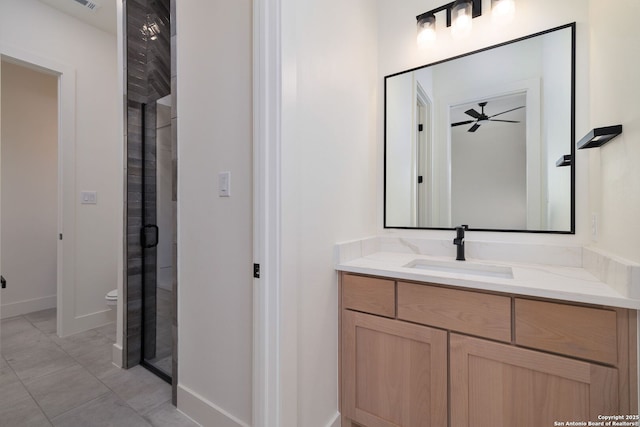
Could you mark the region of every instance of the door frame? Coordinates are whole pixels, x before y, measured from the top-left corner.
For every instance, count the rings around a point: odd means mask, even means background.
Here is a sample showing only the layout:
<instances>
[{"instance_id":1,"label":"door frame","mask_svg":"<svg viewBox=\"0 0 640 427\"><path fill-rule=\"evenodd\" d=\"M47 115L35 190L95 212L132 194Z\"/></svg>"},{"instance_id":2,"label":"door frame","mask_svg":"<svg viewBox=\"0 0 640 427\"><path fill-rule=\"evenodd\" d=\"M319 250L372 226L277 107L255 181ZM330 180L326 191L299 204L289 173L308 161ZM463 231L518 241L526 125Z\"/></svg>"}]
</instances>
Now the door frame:
<instances>
[{"instance_id":1,"label":"door frame","mask_svg":"<svg viewBox=\"0 0 640 427\"><path fill-rule=\"evenodd\" d=\"M34 70L58 77L58 133L57 137L58 167L57 221L58 235L62 235L64 239L57 238L57 275L56 279L57 311L57 335L62 337L74 333L75 313L75 278L73 273L75 269L75 261L73 256L64 257L64 253L73 254L75 247L75 213L74 209L75 199L75 118L76 75L73 67L18 48L0 43L0 57L6 61L30 68Z\"/></svg>"},{"instance_id":2,"label":"door frame","mask_svg":"<svg viewBox=\"0 0 640 427\"><path fill-rule=\"evenodd\" d=\"M431 222L431 213L430 206L431 204L429 186L432 180L427 166L431 163L432 137L432 108L433 104L431 99L418 81L415 81L416 115L417 126L414 126L415 135L415 167L416 171L413 181L416 187L415 192L415 223L417 227L428 227ZM422 185L418 185L418 175L423 177ZM423 125L423 130L418 130L418 125Z\"/></svg>"},{"instance_id":3,"label":"door frame","mask_svg":"<svg viewBox=\"0 0 640 427\"><path fill-rule=\"evenodd\" d=\"M286 346L285 328L283 318L287 318L284 308L281 275L281 196L280 185L282 80L281 0L254 0L253 5L253 230L253 251L254 263L261 265L259 277L254 278L253 317L253 394L252 426L257 427L278 427L297 415L289 413L297 408L296 402L287 402L287 408L283 404L283 388L298 381L295 374L289 374L287 385L283 379L285 370L281 365L281 356ZM296 310L295 306L286 310Z\"/></svg>"}]
</instances>

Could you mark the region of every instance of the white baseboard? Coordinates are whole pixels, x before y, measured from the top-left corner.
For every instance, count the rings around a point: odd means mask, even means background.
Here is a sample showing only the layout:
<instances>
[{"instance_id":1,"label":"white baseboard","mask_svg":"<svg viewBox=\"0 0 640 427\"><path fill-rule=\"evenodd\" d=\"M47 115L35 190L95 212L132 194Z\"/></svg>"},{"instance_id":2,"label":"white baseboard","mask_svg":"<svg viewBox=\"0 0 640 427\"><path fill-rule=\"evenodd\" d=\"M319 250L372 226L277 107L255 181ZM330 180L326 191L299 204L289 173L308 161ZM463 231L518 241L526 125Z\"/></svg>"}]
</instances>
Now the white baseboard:
<instances>
[{"instance_id":1,"label":"white baseboard","mask_svg":"<svg viewBox=\"0 0 640 427\"><path fill-rule=\"evenodd\" d=\"M177 406L179 410L204 427L251 427L243 422L191 390L179 384L177 390Z\"/></svg>"},{"instance_id":2,"label":"white baseboard","mask_svg":"<svg viewBox=\"0 0 640 427\"><path fill-rule=\"evenodd\" d=\"M327 424L327 427L341 427L341 414L338 412L337 412L334 417L333 421Z\"/></svg>"},{"instance_id":3,"label":"white baseboard","mask_svg":"<svg viewBox=\"0 0 640 427\"><path fill-rule=\"evenodd\" d=\"M115 342L112 347L112 363L120 368L123 368L124 355L123 354L123 348Z\"/></svg>"},{"instance_id":4,"label":"white baseboard","mask_svg":"<svg viewBox=\"0 0 640 427\"><path fill-rule=\"evenodd\" d=\"M71 318L63 316L63 321L62 330L58 330L58 334L60 337L64 337L82 332L109 324L115 322L115 310L106 308L103 310L92 313Z\"/></svg>"},{"instance_id":5,"label":"white baseboard","mask_svg":"<svg viewBox=\"0 0 640 427\"><path fill-rule=\"evenodd\" d=\"M57 299L56 294L52 296L49 296L3 304L0 308L0 314L2 319L30 313L37 311L53 308L57 307Z\"/></svg>"}]
</instances>

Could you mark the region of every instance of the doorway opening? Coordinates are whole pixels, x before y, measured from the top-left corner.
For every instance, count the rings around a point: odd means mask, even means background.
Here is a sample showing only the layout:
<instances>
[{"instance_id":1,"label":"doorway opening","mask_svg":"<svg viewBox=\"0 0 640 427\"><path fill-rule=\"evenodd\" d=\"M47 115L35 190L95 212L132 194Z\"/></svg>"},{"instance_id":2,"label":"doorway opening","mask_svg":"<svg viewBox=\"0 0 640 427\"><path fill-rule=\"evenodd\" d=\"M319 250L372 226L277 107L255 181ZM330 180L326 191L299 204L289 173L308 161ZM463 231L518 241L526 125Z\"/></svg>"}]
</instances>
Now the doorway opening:
<instances>
[{"instance_id":1,"label":"doorway opening","mask_svg":"<svg viewBox=\"0 0 640 427\"><path fill-rule=\"evenodd\" d=\"M58 304L58 277L59 255L58 251L59 227L59 169L58 142L59 112L58 75L40 70L33 66L3 57L1 63L1 112L0 217L0 262L3 276L9 284L3 291L0 312L0 317L5 318L56 308ZM47 327L52 332L60 333L57 322Z\"/></svg>"},{"instance_id":2,"label":"doorway opening","mask_svg":"<svg viewBox=\"0 0 640 427\"><path fill-rule=\"evenodd\" d=\"M430 173L431 153L431 140L432 130L431 117L432 101L420 83L416 80L415 141L415 147L416 151L414 164L415 164L417 175L414 180L416 186L415 197L416 202L415 207L415 223L417 227L428 227L431 222L431 186L432 186Z\"/></svg>"}]
</instances>

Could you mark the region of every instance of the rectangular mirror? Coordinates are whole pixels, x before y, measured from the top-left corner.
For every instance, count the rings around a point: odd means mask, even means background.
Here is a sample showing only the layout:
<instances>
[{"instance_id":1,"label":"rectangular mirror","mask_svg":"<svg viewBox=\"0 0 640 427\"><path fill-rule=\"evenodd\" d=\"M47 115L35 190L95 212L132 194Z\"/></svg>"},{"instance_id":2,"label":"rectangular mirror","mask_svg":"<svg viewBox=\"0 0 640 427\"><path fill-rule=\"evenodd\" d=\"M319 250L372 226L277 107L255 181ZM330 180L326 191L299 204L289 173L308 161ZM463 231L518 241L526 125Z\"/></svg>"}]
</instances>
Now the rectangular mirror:
<instances>
[{"instance_id":1,"label":"rectangular mirror","mask_svg":"<svg viewBox=\"0 0 640 427\"><path fill-rule=\"evenodd\" d=\"M384 228L449 229L465 223L473 230L564 233L575 233L575 142L575 23L567 25L435 63L385 77L385 153Z\"/></svg>"}]
</instances>

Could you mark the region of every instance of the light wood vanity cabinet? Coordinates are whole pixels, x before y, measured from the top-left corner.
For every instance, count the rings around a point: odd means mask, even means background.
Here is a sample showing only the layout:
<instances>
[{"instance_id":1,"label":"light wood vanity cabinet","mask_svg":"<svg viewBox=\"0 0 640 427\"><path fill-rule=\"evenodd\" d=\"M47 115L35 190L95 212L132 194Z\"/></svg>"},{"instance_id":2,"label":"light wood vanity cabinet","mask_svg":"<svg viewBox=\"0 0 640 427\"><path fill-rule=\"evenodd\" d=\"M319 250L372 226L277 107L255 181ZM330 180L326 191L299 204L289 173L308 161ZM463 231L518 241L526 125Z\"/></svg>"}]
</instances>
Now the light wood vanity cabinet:
<instances>
[{"instance_id":1,"label":"light wood vanity cabinet","mask_svg":"<svg viewBox=\"0 0 640 427\"><path fill-rule=\"evenodd\" d=\"M437 426L446 427L554 426L554 421L597 421L597 415L637 414L637 334L636 311L547 301L525 297L341 273L340 288L341 319L340 360L342 426L387 427Z\"/></svg>"},{"instance_id":2,"label":"light wood vanity cabinet","mask_svg":"<svg viewBox=\"0 0 640 427\"><path fill-rule=\"evenodd\" d=\"M398 426L413 426L436 427L445 426L447 421L447 333L441 330L346 310L343 319L343 329L344 338L342 351L343 375L343 415L367 426L391 427Z\"/></svg>"},{"instance_id":3,"label":"light wood vanity cabinet","mask_svg":"<svg viewBox=\"0 0 640 427\"><path fill-rule=\"evenodd\" d=\"M451 334L450 341L451 411L451 427L464 426L524 427L553 426L555 421L598 421L597 415L619 414L618 371L614 368L475 338L455 334Z\"/></svg>"}]
</instances>

